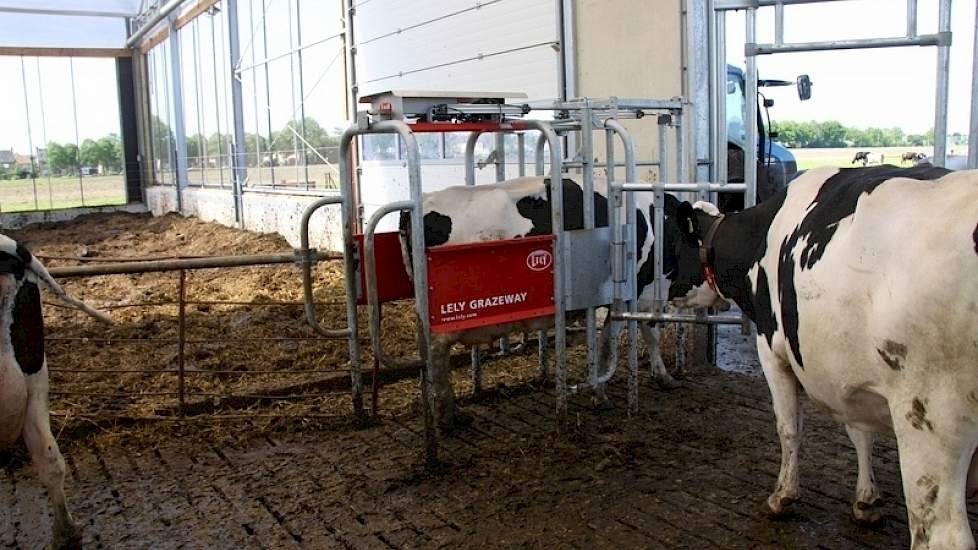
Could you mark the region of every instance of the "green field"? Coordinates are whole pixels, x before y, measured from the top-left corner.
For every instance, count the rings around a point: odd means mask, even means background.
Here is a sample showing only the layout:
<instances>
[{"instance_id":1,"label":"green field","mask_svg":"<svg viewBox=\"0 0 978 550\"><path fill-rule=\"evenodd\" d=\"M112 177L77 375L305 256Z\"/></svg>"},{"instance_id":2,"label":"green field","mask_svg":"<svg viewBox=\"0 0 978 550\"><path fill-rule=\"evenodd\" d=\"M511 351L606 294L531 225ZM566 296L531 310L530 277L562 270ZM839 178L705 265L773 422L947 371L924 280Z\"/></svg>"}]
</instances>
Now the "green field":
<instances>
[{"instance_id":1,"label":"green field","mask_svg":"<svg viewBox=\"0 0 978 550\"><path fill-rule=\"evenodd\" d=\"M885 163L900 166L910 166L910 162L901 162L901 156L906 152L918 152L930 155L933 151L933 147L859 147L845 148L791 149L797 160L798 169L808 169L820 166L853 167L858 165L852 163L853 157L857 151L868 151L875 154L883 155ZM947 152L950 154L967 154L967 147L955 147Z\"/></svg>"},{"instance_id":2,"label":"green field","mask_svg":"<svg viewBox=\"0 0 978 550\"><path fill-rule=\"evenodd\" d=\"M0 180L0 213L27 211L125 204L125 176L120 174L107 176L59 177L13 180Z\"/></svg>"}]
</instances>

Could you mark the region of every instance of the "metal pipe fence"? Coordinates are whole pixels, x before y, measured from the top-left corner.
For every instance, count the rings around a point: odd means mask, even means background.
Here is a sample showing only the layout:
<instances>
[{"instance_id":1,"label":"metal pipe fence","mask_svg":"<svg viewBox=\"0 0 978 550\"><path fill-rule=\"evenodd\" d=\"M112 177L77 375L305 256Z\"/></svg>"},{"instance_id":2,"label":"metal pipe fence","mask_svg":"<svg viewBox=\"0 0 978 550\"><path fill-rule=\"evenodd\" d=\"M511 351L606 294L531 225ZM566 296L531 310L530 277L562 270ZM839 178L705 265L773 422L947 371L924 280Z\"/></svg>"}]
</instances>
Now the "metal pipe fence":
<instances>
[{"instance_id":1,"label":"metal pipe fence","mask_svg":"<svg viewBox=\"0 0 978 550\"><path fill-rule=\"evenodd\" d=\"M145 405L146 399L169 398L168 402L152 402L154 411L169 408L173 416L186 417L188 408L196 400L296 401L337 396L347 392L348 368L322 368L274 369L264 368L237 370L225 368L206 369L188 368L196 346L221 345L231 350L242 344L263 345L284 345L283 357L300 355L298 346L338 341L321 335L280 335L256 337L245 335L193 336L200 328L191 321L197 314L190 311L188 306L226 307L238 309L245 306L256 308L304 308L305 301L261 300L257 301L193 299L189 274L204 269L225 269L229 267L265 267L297 261L294 254L159 259L52 268L48 270L56 277L84 277L159 272L174 273L177 278L176 299L112 305L107 309L176 307L176 337L156 335L144 338L103 334L96 337L56 335L47 338L53 347L82 345L119 347L124 346L152 346L157 351L178 348L170 366L159 368L49 368L52 375L89 378L110 375L135 375L176 377L176 389L159 388L119 391L122 384L115 381L101 387L86 381L67 387L65 383L54 384L50 395L65 397L91 397L103 400L143 400L138 404ZM231 385L224 391L196 387L195 382L202 379L274 377L276 375L294 378L300 375L304 380L285 388L242 388ZM333 376L341 374L334 390L308 391L323 379L309 379L315 375ZM304 332L310 332L301 314L294 318L295 327ZM149 418L144 415L123 411L118 417L140 420ZM346 306L346 300L319 300L318 305ZM335 259L335 255L316 255L313 261ZM73 416L92 416L90 412L71 411ZM170 419L169 415L153 414L153 418ZM156 329L166 333L166 326ZM208 315L221 315L211 310Z\"/></svg>"}]
</instances>

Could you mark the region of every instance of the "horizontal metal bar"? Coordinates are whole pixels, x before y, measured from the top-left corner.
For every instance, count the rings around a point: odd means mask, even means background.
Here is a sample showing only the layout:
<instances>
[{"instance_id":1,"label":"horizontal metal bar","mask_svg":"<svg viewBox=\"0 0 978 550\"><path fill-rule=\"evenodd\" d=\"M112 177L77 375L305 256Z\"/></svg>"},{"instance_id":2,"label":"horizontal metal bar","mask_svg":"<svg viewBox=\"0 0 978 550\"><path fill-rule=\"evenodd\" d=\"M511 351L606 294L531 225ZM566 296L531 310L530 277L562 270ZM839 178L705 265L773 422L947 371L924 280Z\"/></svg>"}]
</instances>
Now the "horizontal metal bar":
<instances>
[{"instance_id":1,"label":"horizontal metal bar","mask_svg":"<svg viewBox=\"0 0 978 550\"><path fill-rule=\"evenodd\" d=\"M753 56L779 53L837 50L867 49L912 46L935 46L948 44L950 40L950 36L938 32L938 34L921 35L913 37L903 37L860 39L797 43L771 44L745 44L745 56Z\"/></svg>"},{"instance_id":2,"label":"horizontal metal bar","mask_svg":"<svg viewBox=\"0 0 978 550\"><path fill-rule=\"evenodd\" d=\"M294 252L287 254L248 255L185 259L119 263L111 263L95 265L55 267L48 270L52 276L62 278L79 277L99 275L124 274L169 271L173 271L185 269L198 269L253 266L257 265L297 263L297 258ZM317 256L314 261L320 261Z\"/></svg>"},{"instance_id":3,"label":"horizontal metal bar","mask_svg":"<svg viewBox=\"0 0 978 550\"><path fill-rule=\"evenodd\" d=\"M132 11L87 9L74 9L54 8L44 7L42 2L34 2L41 5L34 7L0 6L0 12L25 14L30 15L64 16L105 17L111 17L120 18L133 17L138 14Z\"/></svg>"},{"instance_id":4,"label":"horizontal metal bar","mask_svg":"<svg viewBox=\"0 0 978 550\"><path fill-rule=\"evenodd\" d=\"M530 102L531 107L536 110L567 110L571 111L589 109L598 111L609 110L681 110L683 106L681 100L677 99L661 100L657 99L629 98L618 97L606 99L605 98L597 99L583 98L564 101L542 102Z\"/></svg>"},{"instance_id":5,"label":"horizontal metal bar","mask_svg":"<svg viewBox=\"0 0 978 550\"><path fill-rule=\"evenodd\" d=\"M779 0L715 0L714 7L715 11L739 10L752 8L776 6L779 2ZM780 0L783 5L795 5L819 3L846 1L848 0Z\"/></svg>"},{"instance_id":6,"label":"horizontal metal bar","mask_svg":"<svg viewBox=\"0 0 978 550\"><path fill-rule=\"evenodd\" d=\"M340 372L347 372L342 369L322 370L301 370L297 371L289 370L262 370L242 371L185 369L184 375L256 375L281 374L285 375L308 374L332 374ZM123 370L101 369L92 370L84 369L50 368L49 372L53 374L58 373L87 374L178 374L180 369L161 369L149 370L127 369Z\"/></svg>"},{"instance_id":7,"label":"horizontal metal bar","mask_svg":"<svg viewBox=\"0 0 978 550\"><path fill-rule=\"evenodd\" d=\"M654 322L672 322L702 324L723 324L740 325L743 321L742 317L728 316L714 316L683 314L659 313L631 313L625 312L620 314L613 314L609 317L614 320L630 320Z\"/></svg>"},{"instance_id":8,"label":"horizontal metal bar","mask_svg":"<svg viewBox=\"0 0 978 550\"><path fill-rule=\"evenodd\" d=\"M256 62L250 65L244 66L239 66L234 69L234 74L239 75L245 71L255 68L294 54L306 49L313 47L333 39L344 37L345 31L340 32L323 38L311 43L302 45L281 53Z\"/></svg>"},{"instance_id":9,"label":"horizontal metal bar","mask_svg":"<svg viewBox=\"0 0 978 550\"><path fill-rule=\"evenodd\" d=\"M562 163L563 167L579 168L583 166L583 163L579 161L566 161ZM657 161L636 161L635 166L658 166L661 164ZM603 162L596 163L589 163L596 168L606 168L607 164ZM627 163L623 162L614 162L615 167L627 167Z\"/></svg>"},{"instance_id":10,"label":"horizontal metal bar","mask_svg":"<svg viewBox=\"0 0 978 550\"><path fill-rule=\"evenodd\" d=\"M76 57L109 58L131 57L133 53L133 49L123 48L89 48L67 47L0 47L0 56L50 57Z\"/></svg>"},{"instance_id":11,"label":"horizontal metal bar","mask_svg":"<svg viewBox=\"0 0 978 550\"><path fill-rule=\"evenodd\" d=\"M334 418L339 419L345 416L341 414L294 412L277 414L273 413L235 414L214 415L210 414L203 414L195 416L136 415L127 415L60 413L62 412L51 411L51 416L62 417L66 419L84 419L95 422L116 420L156 422L169 421L182 423L187 422L209 422L227 420L237 421L242 420L288 418L293 418L300 415L304 418Z\"/></svg>"},{"instance_id":12,"label":"horizontal metal bar","mask_svg":"<svg viewBox=\"0 0 978 550\"><path fill-rule=\"evenodd\" d=\"M628 192L654 192L660 189L667 192L696 192L702 190L704 186L696 183L626 183L613 186L618 190ZM747 184L737 183L720 184L714 183L710 183L705 186L711 192L735 192L742 193L746 192Z\"/></svg>"}]
</instances>

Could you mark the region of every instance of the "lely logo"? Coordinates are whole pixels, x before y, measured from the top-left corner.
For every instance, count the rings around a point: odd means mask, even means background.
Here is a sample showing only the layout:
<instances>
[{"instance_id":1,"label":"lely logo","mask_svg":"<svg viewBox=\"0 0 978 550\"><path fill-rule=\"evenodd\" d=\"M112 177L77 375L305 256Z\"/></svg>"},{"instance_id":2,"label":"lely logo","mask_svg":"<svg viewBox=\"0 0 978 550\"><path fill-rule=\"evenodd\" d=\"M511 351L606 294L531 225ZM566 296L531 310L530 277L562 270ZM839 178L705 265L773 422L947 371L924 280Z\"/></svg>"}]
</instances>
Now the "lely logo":
<instances>
[{"instance_id":1,"label":"lely logo","mask_svg":"<svg viewBox=\"0 0 978 550\"><path fill-rule=\"evenodd\" d=\"M551 252L547 250L536 250L527 255L526 264L528 268L534 271L542 271L550 268L553 262L553 258Z\"/></svg>"}]
</instances>

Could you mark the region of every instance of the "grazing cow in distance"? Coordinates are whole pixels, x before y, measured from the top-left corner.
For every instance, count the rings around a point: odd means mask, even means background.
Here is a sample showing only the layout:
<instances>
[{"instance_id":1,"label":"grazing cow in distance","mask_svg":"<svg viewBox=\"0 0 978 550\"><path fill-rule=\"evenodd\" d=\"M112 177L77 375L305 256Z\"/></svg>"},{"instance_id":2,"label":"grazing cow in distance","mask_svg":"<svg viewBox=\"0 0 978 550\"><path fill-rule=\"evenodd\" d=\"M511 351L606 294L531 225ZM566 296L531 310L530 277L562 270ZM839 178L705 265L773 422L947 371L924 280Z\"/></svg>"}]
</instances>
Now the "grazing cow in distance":
<instances>
[{"instance_id":1,"label":"grazing cow in distance","mask_svg":"<svg viewBox=\"0 0 978 550\"><path fill-rule=\"evenodd\" d=\"M850 164L855 164L858 162L862 162L862 166L866 166L872 164L883 164L885 160L885 156L883 154L866 151L858 151L855 155Z\"/></svg>"},{"instance_id":2,"label":"grazing cow in distance","mask_svg":"<svg viewBox=\"0 0 978 550\"><path fill-rule=\"evenodd\" d=\"M700 245L706 265L716 273L716 287L708 293L693 291L686 297L698 303L721 298L733 300L756 322L758 353L771 393L782 451L781 468L775 490L766 501L774 514L781 514L799 495L798 463L802 421L798 393L802 388L818 406L844 425L857 450L858 474L853 512L858 521L878 520L878 493L871 464L874 432L895 431L913 548L974 548L965 497L978 491L978 246L978 171L954 172L930 166L903 168L883 166L851 169L823 168L808 171L783 192L753 208L719 218L697 205L681 204L674 221L685 237Z\"/></svg>"},{"instance_id":3,"label":"grazing cow in distance","mask_svg":"<svg viewBox=\"0 0 978 550\"><path fill-rule=\"evenodd\" d=\"M105 322L112 322L105 314L67 295L39 261L24 247L8 237L0 235L0 447L9 447L22 435L38 475L47 490L54 512L53 546L59 548L80 546L81 537L69 513L63 488L65 463L50 429L48 403L48 371L44 350L43 323L39 285L45 285L62 300Z\"/></svg>"},{"instance_id":4,"label":"grazing cow in distance","mask_svg":"<svg viewBox=\"0 0 978 550\"><path fill-rule=\"evenodd\" d=\"M425 242L427 247L551 234L551 180L547 176L519 178L491 184L452 187L423 194ZM443 334L433 334L429 352L432 356L438 424L449 428L455 421L455 402L450 380L449 351L452 345L458 342L469 345L487 342L513 332L542 330L553 326L552 316ZM638 194L636 199L639 310L650 311L652 303L653 250L651 194ZM562 185L566 231L584 228L582 185L570 176L563 176ZM677 385L667 371L659 353L659 331L654 325L640 322L640 330L649 352L653 378L660 387L671 388ZM406 212L401 214L400 225L403 256L408 274L412 273L410 249L410 217ZM671 275L677 273L673 244L683 242L668 232L664 237L664 272ZM608 206L605 196L596 191L594 195L595 227L608 226ZM601 330L599 369L605 372L609 348L614 338L608 334L611 330ZM688 280L674 283L669 291L684 294L693 286L703 284L702 275L695 274ZM678 200L668 194L665 209L667 217L674 213ZM604 182L595 178L595 189L603 189Z\"/></svg>"},{"instance_id":5,"label":"grazing cow in distance","mask_svg":"<svg viewBox=\"0 0 978 550\"><path fill-rule=\"evenodd\" d=\"M911 162L915 164L922 160L926 158L926 154L919 152L904 152L901 157L901 162Z\"/></svg>"}]
</instances>

